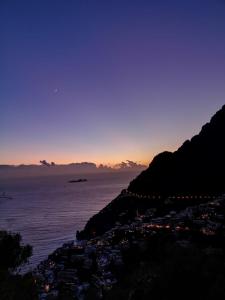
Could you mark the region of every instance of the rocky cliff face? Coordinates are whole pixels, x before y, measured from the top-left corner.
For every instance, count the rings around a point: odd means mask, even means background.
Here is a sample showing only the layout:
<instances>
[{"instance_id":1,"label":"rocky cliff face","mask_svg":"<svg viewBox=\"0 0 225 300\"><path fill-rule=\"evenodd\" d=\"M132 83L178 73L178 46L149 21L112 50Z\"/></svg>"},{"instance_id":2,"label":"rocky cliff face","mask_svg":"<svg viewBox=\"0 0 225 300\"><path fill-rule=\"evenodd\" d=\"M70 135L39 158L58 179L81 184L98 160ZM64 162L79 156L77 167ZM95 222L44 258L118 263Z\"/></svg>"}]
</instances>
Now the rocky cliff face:
<instances>
[{"instance_id":1,"label":"rocky cliff face","mask_svg":"<svg viewBox=\"0 0 225 300\"><path fill-rule=\"evenodd\" d=\"M225 105L223 108L214 115L209 123L203 126L199 134L193 137L190 141L186 141L178 150L173 153L169 152L164 152L157 155L150 164L147 170L143 171L138 177L131 182L127 192L121 194L102 210L88 221L83 231L77 234L77 238L88 238L93 236L93 232L97 235L104 233L115 225L122 218L124 223L135 217L137 211L144 211L149 208L164 207L165 205L164 201L168 196L191 195L216 195L225 193ZM184 200L181 200L181 204L185 206Z\"/></svg>"},{"instance_id":2,"label":"rocky cliff face","mask_svg":"<svg viewBox=\"0 0 225 300\"><path fill-rule=\"evenodd\" d=\"M212 118L210 122L203 126L199 134L195 136L190 140L186 141L178 150L173 153L169 152L164 152L156 156L153 160L148 169L143 172L129 184L129 190L133 192L151 194L162 194L166 195L170 194L187 193L204 193L225 192L225 106L223 106L221 110L216 113Z\"/></svg>"}]
</instances>

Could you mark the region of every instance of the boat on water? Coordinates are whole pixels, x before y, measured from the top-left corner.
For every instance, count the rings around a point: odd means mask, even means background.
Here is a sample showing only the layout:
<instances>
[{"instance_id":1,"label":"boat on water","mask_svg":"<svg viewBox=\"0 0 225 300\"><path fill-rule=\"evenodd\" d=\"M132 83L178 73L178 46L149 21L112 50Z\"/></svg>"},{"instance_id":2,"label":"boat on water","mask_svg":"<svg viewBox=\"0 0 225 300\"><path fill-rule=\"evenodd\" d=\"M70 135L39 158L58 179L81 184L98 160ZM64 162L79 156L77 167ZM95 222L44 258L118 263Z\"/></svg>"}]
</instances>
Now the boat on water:
<instances>
[{"instance_id":1,"label":"boat on water","mask_svg":"<svg viewBox=\"0 0 225 300\"><path fill-rule=\"evenodd\" d=\"M76 180L71 180L67 182L72 183L76 183L81 182L85 182L88 180L86 179L78 179Z\"/></svg>"},{"instance_id":2,"label":"boat on water","mask_svg":"<svg viewBox=\"0 0 225 300\"><path fill-rule=\"evenodd\" d=\"M9 196L4 192L3 191L1 195L0 193L0 199L9 199L7 200L14 199L10 196Z\"/></svg>"}]
</instances>

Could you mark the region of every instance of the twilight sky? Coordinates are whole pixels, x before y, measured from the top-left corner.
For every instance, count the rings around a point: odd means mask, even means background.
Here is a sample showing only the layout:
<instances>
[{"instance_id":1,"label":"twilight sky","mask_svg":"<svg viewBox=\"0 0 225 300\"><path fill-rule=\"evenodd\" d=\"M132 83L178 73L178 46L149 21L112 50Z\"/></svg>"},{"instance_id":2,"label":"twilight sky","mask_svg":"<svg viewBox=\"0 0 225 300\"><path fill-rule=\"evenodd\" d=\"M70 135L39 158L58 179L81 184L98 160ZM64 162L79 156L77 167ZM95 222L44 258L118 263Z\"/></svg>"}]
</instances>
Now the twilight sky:
<instances>
[{"instance_id":1,"label":"twilight sky","mask_svg":"<svg viewBox=\"0 0 225 300\"><path fill-rule=\"evenodd\" d=\"M225 103L225 1L221 0L99 0L13 0L0 0L0 164L38 163L40 159L52 160L60 163L86 161L114 163L127 159L148 163L155 154L163 150L175 150L183 141L199 131L201 126Z\"/></svg>"}]
</instances>

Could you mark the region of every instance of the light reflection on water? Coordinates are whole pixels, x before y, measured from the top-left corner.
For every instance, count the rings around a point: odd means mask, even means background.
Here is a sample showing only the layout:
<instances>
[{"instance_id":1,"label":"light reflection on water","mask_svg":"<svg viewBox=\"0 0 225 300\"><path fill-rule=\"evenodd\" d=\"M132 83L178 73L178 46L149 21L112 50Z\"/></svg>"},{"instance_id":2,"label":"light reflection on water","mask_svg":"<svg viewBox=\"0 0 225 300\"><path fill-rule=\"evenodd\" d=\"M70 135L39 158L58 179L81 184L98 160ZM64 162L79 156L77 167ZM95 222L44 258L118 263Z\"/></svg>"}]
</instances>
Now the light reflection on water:
<instances>
[{"instance_id":1,"label":"light reflection on water","mask_svg":"<svg viewBox=\"0 0 225 300\"><path fill-rule=\"evenodd\" d=\"M130 180L134 178L137 174L132 172L126 173L119 173L90 174L85 176L88 180L87 182L75 183L67 183L73 176L69 175L48 176L42 177L7 179L0 179L0 195L3 191L13 199L0 199L0 230L7 230L21 233L24 243L30 243L33 247L33 255L30 260L31 266L35 265L46 257L50 253L67 241L75 238L76 230L81 230L89 218L96 213L120 193L122 189L127 187ZM76 178L81 176L74 176Z\"/></svg>"}]
</instances>

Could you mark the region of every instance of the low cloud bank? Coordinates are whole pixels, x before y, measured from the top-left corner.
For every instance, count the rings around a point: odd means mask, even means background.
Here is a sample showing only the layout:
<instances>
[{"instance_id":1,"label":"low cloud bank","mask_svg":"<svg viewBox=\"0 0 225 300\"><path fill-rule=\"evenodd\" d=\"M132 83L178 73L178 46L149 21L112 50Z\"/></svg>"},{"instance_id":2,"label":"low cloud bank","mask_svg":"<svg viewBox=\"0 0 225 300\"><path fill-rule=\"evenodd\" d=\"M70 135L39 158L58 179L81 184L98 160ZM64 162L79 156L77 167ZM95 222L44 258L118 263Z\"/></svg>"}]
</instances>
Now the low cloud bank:
<instances>
[{"instance_id":1,"label":"low cloud bank","mask_svg":"<svg viewBox=\"0 0 225 300\"><path fill-rule=\"evenodd\" d=\"M46 160L40 160L40 165L24 165L24 164L16 166L14 165L0 165L0 177L19 176L29 176L61 174L68 174L91 173L105 172L126 171L132 171L145 170L146 166L130 160L126 160L126 162L122 161L122 162L113 166L108 166L101 163L98 167L95 163L89 162L85 162L65 164L57 164L53 162L49 162Z\"/></svg>"}]
</instances>

